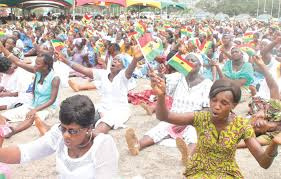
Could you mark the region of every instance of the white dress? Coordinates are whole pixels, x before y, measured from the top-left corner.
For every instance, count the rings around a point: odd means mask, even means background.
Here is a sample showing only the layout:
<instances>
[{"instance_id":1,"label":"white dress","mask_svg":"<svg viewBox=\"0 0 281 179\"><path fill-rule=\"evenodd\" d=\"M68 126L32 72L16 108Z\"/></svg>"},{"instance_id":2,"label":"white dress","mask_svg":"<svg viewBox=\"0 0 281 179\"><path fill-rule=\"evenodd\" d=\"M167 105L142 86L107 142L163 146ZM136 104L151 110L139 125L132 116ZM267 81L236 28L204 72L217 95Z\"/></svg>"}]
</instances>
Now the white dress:
<instances>
[{"instance_id":1,"label":"white dress","mask_svg":"<svg viewBox=\"0 0 281 179\"><path fill-rule=\"evenodd\" d=\"M166 77L166 82L167 86L166 89L167 95L173 96L173 101L171 109L172 112L179 113L191 112L201 110L204 108L209 107L209 97L208 97L210 89L212 85L212 81L208 79L203 80L202 82L190 88L187 84L185 78L182 74L174 73ZM167 138L170 134L169 129L175 125L162 121L151 129L144 135L146 135L153 139L154 143L158 143ZM191 125L187 125L183 132L182 136L186 143L190 144L191 143L197 143L197 136L195 128Z\"/></svg>"},{"instance_id":2,"label":"white dress","mask_svg":"<svg viewBox=\"0 0 281 179\"><path fill-rule=\"evenodd\" d=\"M115 178L118 173L118 160L119 156L116 145L113 139L110 135L106 134L100 134L94 138L93 144L89 150L80 158L73 158L69 157L68 153L68 149L64 143L63 137L61 132L58 128L58 124L56 124L42 137L32 142L25 144L19 145L21 156L21 163L25 163L34 160L40 159L54 153L56 154L56 169L58 173L58 178L65 179L74 179L78 178L89 179L108 179Z\"/></svg>"},{"instance_id":3,"label":"white dress","mask_svg":"<svg viewBox=\"0 0 281 179\"><path fill-rule=\"evenodd\" d=\"M9 109L13 108L17 103L27 103L31 102L33 96L31 95L33 94L26 93L27 90L29 86L33 81L32 77L35 76L31 73L27 72L24 70L20 68L16 68L13 74L3 74L0 84L0 86L3 86L7 91L14 92L18 92L18 96L16 97L1 97L0 100L0 106L2 105L6 105L8 108Z\"/></svg>"},{"instance_id":4,"label":"white dress","mask_svg":"<svg viewBox=\"0 0 281 179\"><path fill-rule=\"evenodd\" d=\"M129 89L129 79L125 75L125 69L122 70L113 78L112 83L108 78L110 71L100 69L93 69L93 75L94 79L100 82L98 90L102 96L101 101L98 105L97 103L97 108L98 112L102 113L103 117L96 123L96 127L101 121L107 124L115 129L124 127L124 123L129 119L130 115L130 111L129 107L127 94Z\"/></svg>"}]
</instances>

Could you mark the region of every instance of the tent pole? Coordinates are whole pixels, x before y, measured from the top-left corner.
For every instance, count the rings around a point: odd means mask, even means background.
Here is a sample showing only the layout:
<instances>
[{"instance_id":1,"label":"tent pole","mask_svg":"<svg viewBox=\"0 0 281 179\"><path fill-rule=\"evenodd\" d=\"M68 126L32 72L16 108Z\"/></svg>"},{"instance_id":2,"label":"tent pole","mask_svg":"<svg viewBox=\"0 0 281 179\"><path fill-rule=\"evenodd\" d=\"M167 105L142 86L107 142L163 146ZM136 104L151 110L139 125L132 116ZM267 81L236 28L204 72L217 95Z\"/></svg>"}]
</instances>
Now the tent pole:
<instances>
[{"instance_id":1,"label":"tent pole","mask_svg":"<svg viewBox=\"0 0 281 179\"><path fill-rule=\"evenodd\" d=\"M73 21L75 21L75 9L76 1L74 0L73 3L73 13L72 11L73 17Z\"/></svg>"}]
</instances>

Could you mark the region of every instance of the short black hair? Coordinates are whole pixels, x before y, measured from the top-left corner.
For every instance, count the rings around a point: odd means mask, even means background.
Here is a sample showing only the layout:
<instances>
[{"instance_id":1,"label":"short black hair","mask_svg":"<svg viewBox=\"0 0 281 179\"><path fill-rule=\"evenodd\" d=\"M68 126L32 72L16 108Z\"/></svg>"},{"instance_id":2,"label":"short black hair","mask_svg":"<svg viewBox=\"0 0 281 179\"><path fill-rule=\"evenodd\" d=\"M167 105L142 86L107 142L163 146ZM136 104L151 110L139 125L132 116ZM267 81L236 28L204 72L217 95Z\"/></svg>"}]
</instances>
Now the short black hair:
<instances>
[{"instance_id":1,"label":"short black hair","mask_svg":"<svg viewBox=\"0 0 281 179\"><path fill-rule=\"evenodd\" d=\"M212 86L209 93L209 98L211 99L217 95L219 93L225 91L231 91L233 95L233 102L237 104L238 104L241 98L241 90L239 86L238 86L234 83L229 80L225 79L221 79L216 81L215 81Z\"/></svg>"},{"instance_id":2,"label":"short black hair","mask_svg":"<svg viewBox=\"0 0 281 179\"><path fill-rule=\"evenodd\" d=\"M63 124L68 125L74 123L81 126L81 127L86 128L94 127L96 121L95 120L95 108L93 103L88 96L82 95L76 95L74 96L66 98L62 103L61 103L59 115L59 119Z\"/></svg>"},{"instance_id":3,"label":"short black hair","mask_svg":"<svg viewBox=\"0 0 281 179\"><path fill-rule=\"evenodd\" d=\"M113 46L114 50L115 51L119 52L120 51L120 47L118 43L111 43L110 46Z\"/></svg>"},{"instance_id":4,"label":"short black hair","mask_svg":"<svg viewBox=\"0 0 281 179\"><path fill-rule=\"evenodd\" d=\"M0 72L2 73L6 73L8 71L12 64L6 57L0 57Z\"/></svg>"}]
</instances>

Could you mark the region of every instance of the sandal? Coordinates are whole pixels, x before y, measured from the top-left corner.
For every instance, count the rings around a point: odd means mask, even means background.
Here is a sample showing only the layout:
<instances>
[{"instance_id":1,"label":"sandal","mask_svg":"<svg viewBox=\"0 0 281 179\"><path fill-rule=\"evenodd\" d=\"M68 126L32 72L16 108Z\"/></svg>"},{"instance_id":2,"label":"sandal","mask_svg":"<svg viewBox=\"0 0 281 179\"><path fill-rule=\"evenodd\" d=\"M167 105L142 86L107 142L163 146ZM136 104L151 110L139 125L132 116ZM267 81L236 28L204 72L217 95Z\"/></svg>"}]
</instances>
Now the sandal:
<instances>
[{"instance_id":1,"label":"sandal","mask_svg":"<svg viewBox=\"0 0 281 179\"><path fill-rule=\"evenodd\" d=\"M139 154L140 145L139 145L137 136L135 134L134 130L130 128L130 129L127 130L125 136L128 147L129 150L132 155L135 156Z\"/></svg>"}]
</instances>

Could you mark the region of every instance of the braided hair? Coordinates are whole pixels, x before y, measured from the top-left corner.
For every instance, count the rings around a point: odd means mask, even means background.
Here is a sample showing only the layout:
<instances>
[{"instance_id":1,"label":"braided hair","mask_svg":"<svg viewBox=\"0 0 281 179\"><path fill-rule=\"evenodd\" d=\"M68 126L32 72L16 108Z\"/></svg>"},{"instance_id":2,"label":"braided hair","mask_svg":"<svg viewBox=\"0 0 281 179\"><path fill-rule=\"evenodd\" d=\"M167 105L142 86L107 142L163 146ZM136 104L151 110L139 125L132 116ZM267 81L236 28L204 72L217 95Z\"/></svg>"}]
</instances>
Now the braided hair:
<instances>
[{"instance_id":1,"label":"braided hair","mask_svg":"<svg viewBox=\"0 0 281 179\"><path fill-rule=\"evenodd\" d=\"M2 73L6 73L10 68L12 64L6 57L0 57L0 72Z\"/></svg>"}]
</instances>

